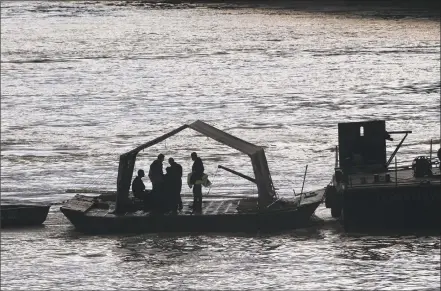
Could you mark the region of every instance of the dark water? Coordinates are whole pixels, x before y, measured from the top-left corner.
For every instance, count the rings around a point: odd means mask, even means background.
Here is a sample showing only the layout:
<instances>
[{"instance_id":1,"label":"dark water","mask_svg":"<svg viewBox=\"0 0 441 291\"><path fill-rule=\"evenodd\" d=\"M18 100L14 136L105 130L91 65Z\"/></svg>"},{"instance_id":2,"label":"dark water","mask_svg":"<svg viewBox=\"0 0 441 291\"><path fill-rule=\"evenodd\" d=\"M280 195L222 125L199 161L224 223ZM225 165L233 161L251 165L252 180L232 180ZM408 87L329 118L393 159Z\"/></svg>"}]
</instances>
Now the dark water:
<instances>
[{"instance_id":1,"label":"dark water","mask_svg":"<svg viewBox=\"0 0 441 291\"><path fill-rule=\"evenodd\" d=\"M121 6L117 3L55 2L1 2L1 200L25 200L59 202L73 196L66 189L115 191L119 154L185 123L200 119L251 142L265 146L272 177L280 195L286 197L300 191L305 165L309 165L305 190L323 187L330 181L333 168L338 122L386 118L388 130L413 130L398 154L398 162L411 161L415 156L429 154L430 139L434 140L434 151L440 147L440 23L425 15L394 10L381 14L366 11L330 13L324 9L229 8L222 5ZM29 289L187 289L191 288L208 289L440 289L440 246L438 236L366 236L344 234L327 209L320 207L316 214L325 221L314 227L274 236L244 235L161 235L97 237L79 235L53 206L45 227L19 231L1 231L1 287L6 290ZM141 154L135 168L146 168L159 151L175 158L188 171L191 164L189 153L196 149L205 162L206 170L214 180L212 194L256 192L253 186L226 172L216 172L218 164L238 169L245 174L253 173L247 157L187 130ZM400 140L395 140L388 147L389 155Z\"/></svg>"}]
</instances>

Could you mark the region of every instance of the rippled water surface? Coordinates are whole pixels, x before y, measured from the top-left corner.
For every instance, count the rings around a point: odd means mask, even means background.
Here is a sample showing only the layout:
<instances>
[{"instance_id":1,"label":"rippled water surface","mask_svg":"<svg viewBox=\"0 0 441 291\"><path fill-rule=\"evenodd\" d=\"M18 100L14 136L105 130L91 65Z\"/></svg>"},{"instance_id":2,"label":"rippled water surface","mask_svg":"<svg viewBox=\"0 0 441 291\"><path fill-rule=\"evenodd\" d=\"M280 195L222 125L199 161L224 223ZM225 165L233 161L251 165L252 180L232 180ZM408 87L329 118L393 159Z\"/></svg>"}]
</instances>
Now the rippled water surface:
<instances>
[{"instance_id":1,"label":"rippled water surface","mask_svg":"<svg viewBox=\"0 0 441 291\"><path fill-rule=\"evenodd\" d=\"M429 153L431 138L436 151L440 145L440 22L420 15L405 16L396 11L385 13L337 13L332 9L299 9L245 8L203 5L175 5L121 6L116 2L27 2L1 1L1 200L28 200L58 203L73 196L66 189L115 191L119 154L188 122L200 119L251 142L265 146L272 177L280 195L286 197L301 190L304 168L308 165L305 190L324 187L330 180L333 168L338 122L372 119L387 119L387 130L413 130L398 154L398 162L410 161L416 156ZM251 235L207 235L84 236L75 232L54 205L43 228L1 231L1 290L64 289L223 289L440 289L440 245L438 236L366 236L345 234L323 206L315 213L324 221L311 228L273 236ZM252 170L248 157L187 130L140 154L136 167L145 169L159 152L172 156L188 171L191 165L190 152L196 150L203 159L214 184L210 194L257 192L253 186L226 172L216 172L219 163L251 175ZM389 155L399 140L388 143Z\"/></svg>"}]
</instances>

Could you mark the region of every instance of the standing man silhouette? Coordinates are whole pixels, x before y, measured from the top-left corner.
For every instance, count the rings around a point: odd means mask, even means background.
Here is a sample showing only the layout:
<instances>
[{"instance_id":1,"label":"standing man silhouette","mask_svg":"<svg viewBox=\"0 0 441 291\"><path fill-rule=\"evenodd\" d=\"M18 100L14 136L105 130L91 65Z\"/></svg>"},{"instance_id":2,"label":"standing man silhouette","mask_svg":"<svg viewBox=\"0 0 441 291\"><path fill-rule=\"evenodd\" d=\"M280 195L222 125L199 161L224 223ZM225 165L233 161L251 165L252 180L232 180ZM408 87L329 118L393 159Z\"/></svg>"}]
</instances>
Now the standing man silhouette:
<instances>
[{"instance_id":1,"label":"standing man silhouette","mask_svg":"<svg viewBox=\"0 0 441 291\"><path fill-rule=\"evenodd\" d=\"M170 157L168 160L170 165L167 169L168 173L172 174L171 175L171 185L170 185L172 204L172 209L173 211L182 210L183 206L182 205L181 193L182 187L182 176L183 172L182 167L181 165L174 161L174 159Z\"/></svg>"},{"instance_id":2,"label":"standing man silhouette","mask_svg":"<svg viewBox=\"0 0 441 291\"><path fill-rule=\"evenodd\" d=\"M148 175L152 183L152 190L153 194L157 197L161 194L162 190L162 186L164 179L163 166L164 156L163 154L159 154L157 159L150 165L149 173Z\"/></svg>"},{"instance_id":3,"label":"standing man silhouette","mask_svg":"<svg viewBox=\"0 0 441 291\"><path fill-rule=\"evenodd\" d=\"M201 212L202 210L202 185L200 181L198 184L196 182L201 180L204 173L204 168L203 163L200 157L197 156L196 152L192 152L191 157L194 162L192 166L192 172L190 180L190 184L193 185L193 211L196 212Z\"/></svg>"}]
</instances>

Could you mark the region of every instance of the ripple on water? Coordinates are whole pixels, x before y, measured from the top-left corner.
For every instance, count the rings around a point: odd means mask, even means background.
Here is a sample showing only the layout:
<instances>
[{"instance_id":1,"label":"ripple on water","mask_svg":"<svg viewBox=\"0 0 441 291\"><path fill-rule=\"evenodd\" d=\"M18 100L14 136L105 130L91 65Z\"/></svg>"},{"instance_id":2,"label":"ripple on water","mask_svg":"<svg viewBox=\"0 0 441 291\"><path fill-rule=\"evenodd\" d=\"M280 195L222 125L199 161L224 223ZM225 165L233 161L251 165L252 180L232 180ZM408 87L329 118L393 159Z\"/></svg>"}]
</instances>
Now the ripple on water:
<instances>
[{"instance_id":1,"label":"ripple on water","mask_svg":"<svg viewBox=\"0 0 441 291\"><path fill-rule=\"evenodd\" d=\"M66 189L115 192L119 155L186 123L200 119L265 148L273 180L281 196L292 196L293 190L300 191L307 164L306 191L328 185L333 170L338 122L380 118L388 121L388 130L413 130L399 154L400 161L411 161L415 156L428 152L431 138L436 151L439 143L439 101L440 85L439 54L439 22L427 20L413 10L409 18L397 17L401 12L380 13L344 10L334 7L322 9L312 7L287 9L243 8L222 4L212 6L163 4L132 6L119 2L2 2L2 41L1 188L2 200L31 200L58 203L73 196ZM1 289L45 290L202 289L280 290L363 289L439 289L440 238L429 236L383 236L347 235L324 207L320 206L316 213L323 221L309 228L276 235L185 235L86 236L76 232L59 210L59 205L52 207L44 227L1 231ZM136 167L146 169L159 152L179 160L187 173L191 167L190 152L197 151L205 162L206 170L215 182L210 193L256 193L255 187L228 173L216 172L219 163L252 175L248 157L188 130L139 154ZM391 143L387 154L392 152L395 143Z\"/></svg>"}]
</instances>

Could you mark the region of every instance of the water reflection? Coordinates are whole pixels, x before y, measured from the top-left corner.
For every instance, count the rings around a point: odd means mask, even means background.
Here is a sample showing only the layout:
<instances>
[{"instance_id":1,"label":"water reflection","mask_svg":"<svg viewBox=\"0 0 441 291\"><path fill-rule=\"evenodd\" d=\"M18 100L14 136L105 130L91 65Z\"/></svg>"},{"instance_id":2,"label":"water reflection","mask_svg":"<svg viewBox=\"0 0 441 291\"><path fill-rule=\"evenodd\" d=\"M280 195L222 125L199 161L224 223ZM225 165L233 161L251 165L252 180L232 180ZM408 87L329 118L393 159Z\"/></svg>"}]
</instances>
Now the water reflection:
<instances>
[{"instance_id":1,"label":"water reflection","mask_svg":"<svg viewBox=\"0 0 441 291\"><path fill-rule=\"evenodd\" d=\"M121 258L123 262L142 261L148 265L162 265L173 264L177 260L188 260L197 255L198 251L202 250L207 242L200 236L170 235L158 235L140 235L125 237L118 237L113 251Z\"/></svg>"},{"instance_id":2,"label":"water reflection","mask_svg":"<svg viewBox=\"0 0 441 291\"><path fill-rule=\"evenodd\" d=\"M429 250L438 249L440 248L439 240L432 236L373 236L356 236L347 235L343 236L344 242L337 256L349 260L362 260L385 261L395 259L394 257L405 256L413 257L415 255L422 255L427 254Z\"/></svg>"},{"instance_id":3,"label":"water reflection","mask_svg":"<svg viewBox=\"0 0 441 291\"><path fill-rule=\"evenodd\" d=\"M117 178L118 154L185 122L201 119L244 139L264 146L275 185L289 195L303 183L304 165L309 164L305 190L326 185L333 170L337 122L370 118L389 119L391 128L410 128L414 132L402 155L405 161L426 151L429 137L439 137L439 65L439 23L413 18L388 21L386 17L356 17L278 9L150 9L78 3L2 1L2 134L2 186L2 197L23 199L36 198L51 202L72 198L66 189L94 189L114 191ZM2 230L1 289L57 290L62 286L69 290L216 289L290 289L404 289L439 288L440 236L411 236L346 234L338 223L330 218L329 210L321 207L317 211L324 219L320 226L278 234L166 235L125 235L97 236L80 234L61 216L50 213L44 227L19 231ZM174 139L151 149L137 167L147 167L153 152L176 156L180 152L201 151L207 159L207 172L214 174L219 164L241 167L242 163L227 150L221 157L214 144L187 131ZM233 189L230 176L218 175L215 182L227 193ZM190 161L183 159L183 167L191 167Z\"/></svg>"},{"instance_id":4,"label":"water reflection","mask_svg":"<svg viewBox=\"0 0 441 291\"><path fill-rule=\"evenodd\" d=\"M115 238L115 242L112 252L116 254L123 262L142 262L146 265L170 265L184 263L182 262L217 257L218 259L233 258L239 258L245 256L252 258L254 256L266 257L281 253L289 245L301 244L303 242L322 240L325 238L325 234L317 227L311 227L278 234L205 234L150 234L126 236L119 236Z\"/></svg>"}]
</instances>

